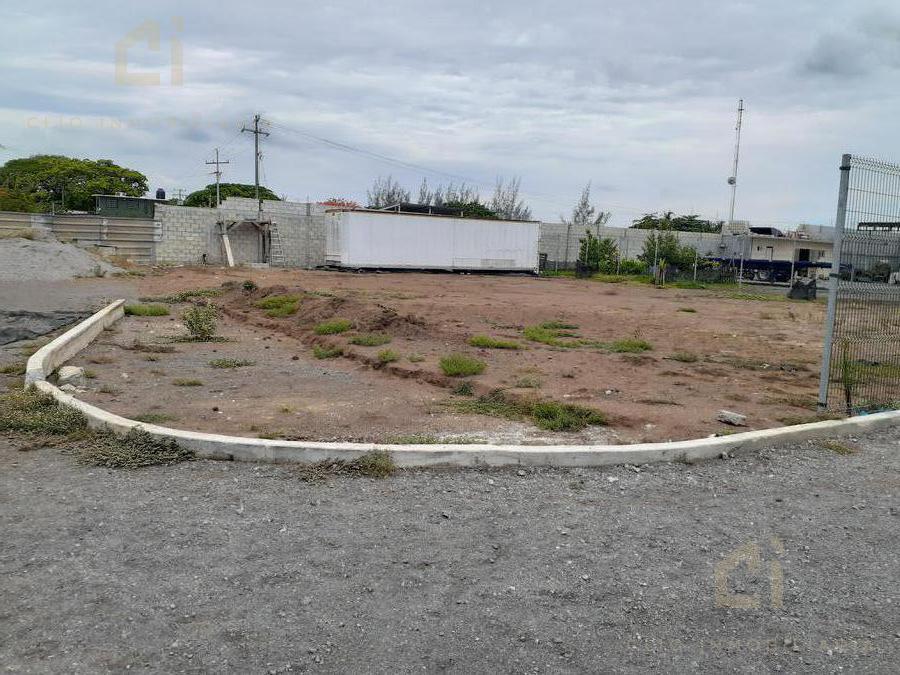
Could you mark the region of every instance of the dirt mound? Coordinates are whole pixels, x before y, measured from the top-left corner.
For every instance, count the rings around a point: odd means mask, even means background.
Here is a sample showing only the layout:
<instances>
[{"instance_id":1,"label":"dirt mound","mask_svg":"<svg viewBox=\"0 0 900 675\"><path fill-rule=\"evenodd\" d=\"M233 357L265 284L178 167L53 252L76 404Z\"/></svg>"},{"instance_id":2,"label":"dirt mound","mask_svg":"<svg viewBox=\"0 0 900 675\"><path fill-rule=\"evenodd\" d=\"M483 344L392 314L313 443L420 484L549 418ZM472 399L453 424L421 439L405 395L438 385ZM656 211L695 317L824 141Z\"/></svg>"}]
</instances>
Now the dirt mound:
<instances>
[{"instance_id":1,"label":"dirt mound","mask_svg":"<svg viewBox=\"0 0 900 675\"><path fill-rule=\"evenodd\" d=\"M18 238L0 238L0 282L57 281L80 277L106 276L120 269L71 244L66 244L53 240L33 240Z\"/></svg>"}]
</instances>

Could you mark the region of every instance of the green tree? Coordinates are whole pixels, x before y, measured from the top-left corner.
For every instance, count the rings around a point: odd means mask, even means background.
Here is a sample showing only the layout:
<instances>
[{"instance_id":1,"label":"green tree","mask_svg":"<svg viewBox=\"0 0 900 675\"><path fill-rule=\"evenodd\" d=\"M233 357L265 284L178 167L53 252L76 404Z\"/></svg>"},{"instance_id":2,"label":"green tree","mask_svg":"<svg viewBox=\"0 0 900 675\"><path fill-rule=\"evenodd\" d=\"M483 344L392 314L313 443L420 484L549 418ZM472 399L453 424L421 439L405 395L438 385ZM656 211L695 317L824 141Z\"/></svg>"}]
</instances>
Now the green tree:
<instances>
[{"instance_id":1,"label":"green tree","mask_svg":"<svg viewBox=\"0 0 900 675\"><path fill-rule=\"evenodd\" d=\"M52 207L58 210L92 211L94 206L93 194L122 194L139 197L147 193L148 185L146 176L138 171L120 166L107 159L92 160L72 158L59 155L35 155L30 157L11 160L0 166L0 186L33 202L38 211L49 211Z\"/></svg>"},{"instance_id":2,"label":"green tree","mask_svg":"<svg viewBox=\"0 0 900 675\"><path fill-rule=\"evenodd\" d=\"M638 257L642 261L648 265L665 262L669 266L673 266L681 270L686 270L693 266L696 255L696 251L693 247L681 245L676 235L670 231L660 231L658 232L651 232L644 242L642 252Z\"/></svg>"},{"instance_id":3,"label":"green tree","mask_svg":"<svg viewBox=\"0 0 900 675\"><path fill-rule=\"evenodd\" d=\"M594 271L606 274L615 273L618 256L618 249L614 240L610 238L597 238L590 230L586 230L586 237L580 240L579 261Z\"/></svg>"},{"instance_id":4,"label":"green tree","mask_svg":"<svg viewBox=\"0 0 900 675\"><path fill-rule=\"evenodd\" d=\"M454 209L459 211L463 217L490 219L497 219L497 214L478 200L466 201L453 200L442 203L443 207Z\"/></svg>"},{"instance_id":5,"label":"green tree","mask_svg":"<svg viewBox=\"0 0 900 675\"><path fill-rule=\"evenodd\" d=\"M33 198L30 194L4 188L0 188L0 211L30 212L34 212L38 210L37 205Z\"/></svg>"},{"instance_id":6,"label":"green tree","mask_svg":"<svg viewBox=\"0 0 900 675\"><path fill-rule=\"evenodd\" d=\"M685 215L677 215L669 211L661 214L651 213L645 214L640 218L634 220L630 228L637 229L664 230L709 233L720 233L724 221L717 222L701 219L697 214Z\"/></svg>"},{"instance_id":7,"label":"green tree","mask_svg":"<svg viewBox=\"0 0 900 675\"><path fill-rule=\"evenodd\" d=\"M184 206L199 207L216 207L216 185L213 183L200 190L191 193L184 199ZM255 198L255 184L220 183L219 189L222 202L228 197L236 197ZM279 197L268 188L260 185L259 192L260 199L280 201Z\"/></svg>"}]
</instances>

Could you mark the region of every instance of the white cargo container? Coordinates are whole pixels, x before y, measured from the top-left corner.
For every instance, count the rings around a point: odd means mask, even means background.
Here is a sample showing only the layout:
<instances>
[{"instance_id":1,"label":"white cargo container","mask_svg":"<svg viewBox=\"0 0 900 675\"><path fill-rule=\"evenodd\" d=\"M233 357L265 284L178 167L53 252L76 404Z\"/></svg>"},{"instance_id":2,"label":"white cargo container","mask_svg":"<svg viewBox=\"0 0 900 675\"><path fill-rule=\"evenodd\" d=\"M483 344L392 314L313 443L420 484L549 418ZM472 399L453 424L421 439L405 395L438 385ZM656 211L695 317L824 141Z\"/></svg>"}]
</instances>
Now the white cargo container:
<instances>
[{"instance_id":1,"label":"white cargo container","mask_svg":"<svg viewBox=\"0 0 900 675\"><path fill-rule=\"evenodd\" d=\"M538 272L539 221L511 221L363 210L332 212L327 226L326 264L349 268L415 269Z\"/></svg>"}]
</instances>

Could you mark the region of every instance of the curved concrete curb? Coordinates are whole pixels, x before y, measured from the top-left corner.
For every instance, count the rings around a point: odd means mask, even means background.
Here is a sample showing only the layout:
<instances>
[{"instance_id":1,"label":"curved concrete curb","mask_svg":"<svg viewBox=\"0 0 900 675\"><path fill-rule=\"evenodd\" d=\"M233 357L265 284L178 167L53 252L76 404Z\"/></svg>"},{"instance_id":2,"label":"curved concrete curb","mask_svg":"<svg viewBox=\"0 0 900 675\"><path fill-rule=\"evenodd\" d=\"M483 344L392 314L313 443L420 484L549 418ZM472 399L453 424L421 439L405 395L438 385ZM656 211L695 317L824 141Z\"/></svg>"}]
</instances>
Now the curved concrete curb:
<instances>
[{"instance_id":1,"label":"curved concrete curb","mask_svg":"<svg viewBox=\"0 0 900 675\"><path fill-rule=\"evenodd\" d=\"M104 329L123 316L124 300L118 300L43 347L28 360L25 386L32 384L55 399L84 413L91 427L108 429L121 433L139 427L155 436L171 439L192 450L200 457L254 461L297 462L314 462L330 458L350 460L372 450L389 450L397 466L493 466L516 465L539 466L597 466L619 464L640 464L659 461L692 460L715 457L724 452L733 453L784 443L832 437L849 433L863 433L894 426L900 421L900 410L841 420L828 421L741 433L727 436L683 441L624 445L560 446L537 446L474 444L470 445L444 444L406 445L268 440L180 430L138 422L113 414L68 395L46 380L55 369L86 346Z\"/></svg>"}]
</instances>

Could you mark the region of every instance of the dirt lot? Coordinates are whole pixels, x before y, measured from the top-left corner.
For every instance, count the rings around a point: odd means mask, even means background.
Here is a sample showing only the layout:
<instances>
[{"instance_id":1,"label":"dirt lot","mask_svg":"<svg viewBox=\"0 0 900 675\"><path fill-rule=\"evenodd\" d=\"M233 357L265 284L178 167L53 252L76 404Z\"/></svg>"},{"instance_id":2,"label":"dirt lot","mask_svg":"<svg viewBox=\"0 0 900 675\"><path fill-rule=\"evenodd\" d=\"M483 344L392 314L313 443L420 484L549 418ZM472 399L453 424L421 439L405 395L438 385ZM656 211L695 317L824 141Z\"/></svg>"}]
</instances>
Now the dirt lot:
<instances>
[{"instance_id":1,"label":"dirt lot","mask_svg":"<svg viewBox=\"0 0 900 675\"><path fill-rule=\"evenodd\" d=\"M404 472L388 479L336 478L320 483L302 483L292 467L206 461L132 471L85 468L54 449L19 452L20 442L0 435L0 659L4 672L100 673L105 672L486 672L755 672L890 673L900 660L900 508L900 448L893 434L856 442L860 452L843 456L814 445L773 449L725 461L587 470ZM736 568L725 590L758 600L759 608L717 607L715 571L739 546L760 551L758 573Z\"/></svg>"},{"instance_id":2,"label":"dirt lot","mask_svg":"<svg viewBox=\"0 0 900 675\"><path fill-rule=\"evenodd\" d=\"M227 315L221 330L232 342L173 345L176 351L147 362L146 353L125 349L137 339L154 340L183 331L175 317L188 305L174 305L172 317L130 318L76 360L95 372L83 397L122 414L163 416L172 425L250 435L276 435L289 438L385 440L409 434L453 435L494 441L631 442L689 438L732 430L715 419L718 409L729 409L746 415L749 428L763 428L813 419L821 339L822 304L787 301L758 291L658 289L644 285L524 277L429 274L367 274L270 270L179 269L138 280L139 294L151 296L253 279L260 288L248 294L238 287L213 300ZM450 353L464 353L486 362L484 373L468 378L476 395L500 388L517 398L537 397L597 408L609 417L609 426L551 435L525 422L459 413L449 404L461 379L444 377L438 359ZM297 313L273 319L255 304L272 294L296 294L301 298ZM559 331L556 345L527 339L525 329L556 321L576 327ZM474 334L515 342L521 349L480 349L467 344ZM322 336L313 333L317 323L346 318L354 327L346 333ZM389 334L390 344L370 347L350 345L350 338L361 333ZM231 370L212 370L207 362L225 357L254 361L254 365ZM617 353L614 346L618 340L645 341L651 349L637 353ZM343 348L343 357L322 360L312 357L313 344ZM388 348L398 359L382 366L377 355ZM175 386L174 379L201 381L200 386Z\"/></svg>"}]
</instances>

